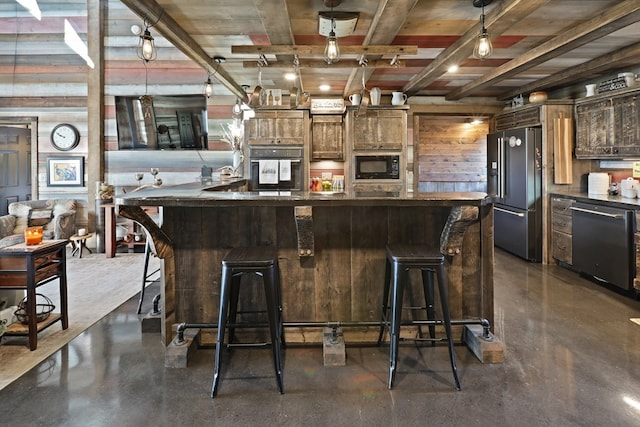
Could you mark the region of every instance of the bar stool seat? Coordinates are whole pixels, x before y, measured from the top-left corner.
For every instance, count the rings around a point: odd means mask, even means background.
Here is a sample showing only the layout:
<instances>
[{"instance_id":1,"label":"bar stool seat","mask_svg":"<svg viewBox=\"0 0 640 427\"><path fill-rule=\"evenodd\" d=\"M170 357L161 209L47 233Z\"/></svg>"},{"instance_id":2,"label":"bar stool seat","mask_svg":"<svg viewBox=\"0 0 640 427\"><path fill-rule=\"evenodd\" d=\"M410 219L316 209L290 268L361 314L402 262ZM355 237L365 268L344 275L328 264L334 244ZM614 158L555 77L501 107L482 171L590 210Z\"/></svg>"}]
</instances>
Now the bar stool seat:
<instances>
[{"instance_id":1,"label":"bar stool seat","mask_svg":"<svg viewBox=\"0 0 640 427\"><path fill-rule=\"evenodd\" d=\"M478 207L453 207L442 232L439 249L435 245L387 244L384 291L383 289L382 319L377 345L381 345L385 326L389 324L390 344L390 362L388 388L392 388L396 373L404 291L409 282L409 271L413 269L421 269L426 312L429 325L430 339L435 342L435 325L444 325L450 360L456 390L461 389L456 363L451 330L451 321L448 303L448 286L445 267L446 257L460 253L464 232L471 223L478 219ZM437 280L443 319L435 319L434 298L434 274Z\"/></svg>"},{"instance_id":2,"label":"bar stool seat","mask_svg":"<svg viewBox=\"0 0 640 427\"><path fill-rule=\"evenodd\" d=\"M211 394L212 398L216 396L220 377L221 358L227 322L232 323L229 327L229 343L233 342L241 279L244 274L250 273L261 277L265 293L268 319L275 372L279 392L283 395L282 348L285 344L283 331L280 277L276 249L269 247L250 247L246 248L233 248L222 261L222 271L216 348L215 353L215 364Z\"/></svg>"}]
</instances>

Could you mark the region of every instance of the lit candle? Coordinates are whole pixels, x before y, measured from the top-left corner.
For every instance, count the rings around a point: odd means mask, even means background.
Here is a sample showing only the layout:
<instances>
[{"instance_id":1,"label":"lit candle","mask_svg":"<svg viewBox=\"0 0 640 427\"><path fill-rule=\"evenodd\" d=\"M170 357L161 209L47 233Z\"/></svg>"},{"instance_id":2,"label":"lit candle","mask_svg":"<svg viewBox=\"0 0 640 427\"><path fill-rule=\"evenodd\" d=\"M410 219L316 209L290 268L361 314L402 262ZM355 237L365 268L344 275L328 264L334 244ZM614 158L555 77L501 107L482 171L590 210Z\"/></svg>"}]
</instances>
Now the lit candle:
<instances>
[{"instance_id":1,"label":"lit candle","mask_svg":"<svg viewBox=\"0 0 640 427\"><path fill-rule=\"evenodd\" d=\"M25 241L27 245L35 245L39 244L42 240L43 232L43 227L29 227L25 229Z\"/></svg>"}]
</instances>

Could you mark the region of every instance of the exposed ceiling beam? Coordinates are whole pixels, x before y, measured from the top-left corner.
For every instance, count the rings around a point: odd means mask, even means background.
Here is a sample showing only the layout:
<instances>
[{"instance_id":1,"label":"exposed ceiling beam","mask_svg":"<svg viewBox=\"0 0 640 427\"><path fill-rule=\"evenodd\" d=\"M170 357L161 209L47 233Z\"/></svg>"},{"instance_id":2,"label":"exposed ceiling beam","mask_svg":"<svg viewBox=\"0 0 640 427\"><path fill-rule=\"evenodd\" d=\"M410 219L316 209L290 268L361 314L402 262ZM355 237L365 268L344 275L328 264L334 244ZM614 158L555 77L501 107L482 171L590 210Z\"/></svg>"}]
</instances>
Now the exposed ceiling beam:
<instances>
[{"instance_id":1,"label":"exposed ceiling beam","mask_svg":"<svg viewBox=\"0 0 640 427\"><path fill-rule=\"evenodd\" d=\"M329 69L334 68L359 68L360 64L358 60L340 60L339 62L332 64L328 64L323 60L299 60L299 69L310 68L325 68ZM405 62L400 60L392 65L390 61L379 59L381 60L367 61L367 68L405 68ZM292 68L292 62L272 61L268 63L268 68ZM259 66L257 61L243 61L243 68L258 68Z\"/></svg>"},{"instance_id":2,"label":"exposed ceiling beam","mask_svg":"<svg viewBox=\"0 0 640 427\"><path fill-rule=\"evenodd\" d=\"M245 91L230 75L203 50L187 32L186 30L179 26L173 18L164 12L163 8L153 0L120 0L124 5L143 19L153 24L153 29L158 31L161 34L172 44L204 69L243 102L248 102L249 100Z\"/></svg>"},{"instance_id":3,"label":"exposed ceiling beam","mask_svg":"<svg viewBox=\"0 0 640 427\"><path fill-rule=\"evenodd\" d=\"M286 0L253 0L254 5L260 15L267 37L272 45L292 45L295 41L291 27L288 9ZM278 61L293 63L293 55L289 53L277 54Z\"/></svg>"},{"instance_id":4,"label":"exposed ceiling beam","mask_svg":"<svg viewBox=\"0 0 640 427\"><path fill-rule=\"evenodd\" d=\"M448 72L448 68L453 64L460 64L472 54L479 32L478 25L474 25L450 46L443 51L426 67L412 78L404 87L404 91L408 94L413 94L432 83ZM551 0L512 0L499 3L485 18L485 26L493 39L510 28L537 9Z\"/></svg>"},{"instance_id":5,"label":"exposed ceiling beam","mask_svg":"<svg viewBox=\"0 0 640 427\"><path fill-rule=\"evenodd\" d=\"M493 70L476 80L450 92L447 96L447 100L458 100L477 91L549 60L636 22L640 19L640 0L628 0L611 7L605 11L576 26L531 50L526 54L512 60Z\"/></svg>"},{"instance_id":6,"label":"exposed ceiling beam","mask_svg":"<svg viewBox=\"0 0 640 427\"><path fill-rule=\"evenodd\" d=\"M637 65L638 59L640 55L640 42L618 50L554 74L530 84L519 87L517 91L506 92L500 95L497 99L507 100L521 94L543 89L553 89L564 85L577 83L576 76L582 76L582 81L586 81L601 74L610 72L613 64L619 65L619 70L625 67Z\"/></svg>"},{"instance_id":7,"label":"exposed ceiling beam","mask_svg":"<svg viewBox=\"0 0 640 427\"><path fill-rule=\"evenodd\" d=\"M292 55L296 54L300 56L305 55L323 55L325 46L299 45L273 45L265 46L242 45L230 47L232 54L285 54ZM348 46L340 46L340 54L390 55L416 55L418 52L418 47L414 45L400 45L390 46L386 45L370 46L346 45Z\"/></svg>"},{"instance_id":8,"label":"exposed ceiling beam","mask_svg":"<svg viewBox=\"0 0 640 427\"><path fill-rule=\"evenodd\" d=\"M363 41L363 46L370 47L373 45L390 45L404 24L418 0L394 0L391 5L389 0L379 0L378 6L372 19L371 24ZM347 96L350 93L360 88L363 80L366 82L375 69L367 67L362 70L363 76L359 79L357 79L358 70L354 69L351 71L344 88L343 96ZM369 52L367 58L370 62L374 62L380 58L377 53Z\"/></svg>"}]
</instances>

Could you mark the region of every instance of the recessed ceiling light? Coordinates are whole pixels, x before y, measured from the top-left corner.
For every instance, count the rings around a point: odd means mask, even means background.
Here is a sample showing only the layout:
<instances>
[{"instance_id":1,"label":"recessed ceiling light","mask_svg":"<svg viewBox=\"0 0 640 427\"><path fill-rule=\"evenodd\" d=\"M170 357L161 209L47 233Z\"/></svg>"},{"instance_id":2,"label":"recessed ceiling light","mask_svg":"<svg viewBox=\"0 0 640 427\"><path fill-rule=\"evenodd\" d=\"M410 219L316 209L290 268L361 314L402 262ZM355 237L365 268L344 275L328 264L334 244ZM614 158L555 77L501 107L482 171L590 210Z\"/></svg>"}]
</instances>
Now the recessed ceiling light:
<instances>
[{"instance_id":1,"label":"recessed ceiling light","mask_svg":"<svg viewBox=\"0 0 640 427\"><path fill-rule=\"evenodd\" d=\"M296 74L292 72L288 72L290 73L285 73L284 77L285 77L286 80L293 81L296 79Z\"/></svg>"},{"instance_id":2,"label":"recessed ceiling light","mask_svg":"<svg viewBox=\"0 0 640 427\"><path fill-rule=\"evenodd\" d=\"M458 65L454 65L456 64L449 66L448 71L450 73L456 73L458 70Z\"/></svg>"},{"instance_id":3,"label":"recessed ceiling light","mask_svg":"<svg viewBox=\"0 0 640 427\"><path fill-rule=\"evenodd\" d=\"M319 90L325 92L330 90L331 89L330 85L326 84L323 84L319 86Z\"/></svg>"}]
</instances>

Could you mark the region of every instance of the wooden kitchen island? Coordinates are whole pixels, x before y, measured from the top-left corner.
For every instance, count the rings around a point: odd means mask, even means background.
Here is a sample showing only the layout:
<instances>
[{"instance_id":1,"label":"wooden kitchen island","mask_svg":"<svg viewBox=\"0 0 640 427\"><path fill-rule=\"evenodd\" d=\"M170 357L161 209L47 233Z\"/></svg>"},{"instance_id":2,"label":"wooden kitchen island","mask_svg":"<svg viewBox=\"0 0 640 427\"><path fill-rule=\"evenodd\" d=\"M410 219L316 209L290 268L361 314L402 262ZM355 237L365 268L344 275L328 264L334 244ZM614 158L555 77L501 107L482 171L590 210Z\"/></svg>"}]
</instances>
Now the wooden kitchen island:
<instances>
[{"instance_id":1,"label":"wooden kitchen island","mask_svg":"<svg viewBox=\"0 0 640 427\"><path fill-rule=\"evenodd\" d=\"M357 195L302 192L227 192L209 191L205 185L193 184L137 192L116 199L120 214L140 222L150 233L162 263L163 277L162 299L164 303L162 333L167 346L174 338L176 325L180 323L213 323L217 321L222 259L231 247L268 245L277 247L282 278L284 321L289 322L379 322L385 263L385 245L395 242L437 242L452 206L478 206L480 219L471 225L465 234L463 251L448 264L449 293L452 318L485 318L493 325L493 206L482 193L361 194ZM322 329L297 327L285 330L287 342L322 342ZM353 327L346 341L376 341L378 326ZM295 212L310 212L311 241L300 242ZM162 227L158 228L142 211L141 206L161 206ZM254 293L242 300L260 304L263 299L256 286ZM419 286L414 286L405 298L418 300L423 297Z\"/></svg>"}]
</instances>

